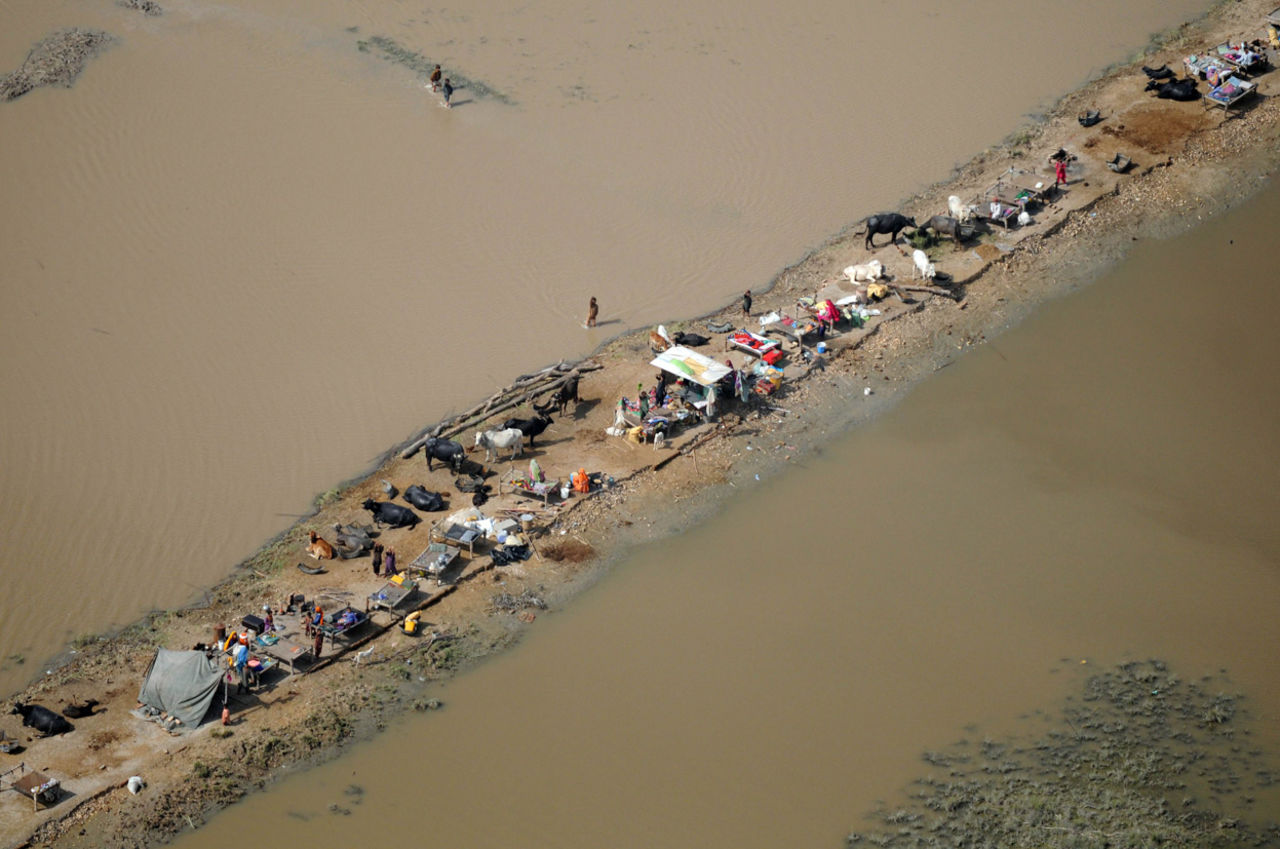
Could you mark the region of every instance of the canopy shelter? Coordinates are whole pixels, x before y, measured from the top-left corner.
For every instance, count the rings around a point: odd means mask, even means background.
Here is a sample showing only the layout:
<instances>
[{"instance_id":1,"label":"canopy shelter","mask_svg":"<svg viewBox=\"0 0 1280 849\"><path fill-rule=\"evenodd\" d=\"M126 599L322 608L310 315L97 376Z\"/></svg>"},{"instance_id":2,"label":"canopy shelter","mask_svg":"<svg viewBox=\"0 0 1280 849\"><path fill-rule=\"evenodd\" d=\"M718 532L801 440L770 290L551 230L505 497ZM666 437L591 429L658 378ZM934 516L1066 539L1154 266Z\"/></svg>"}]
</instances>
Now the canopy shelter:
<instances>
[{"instance_id":1,"label":"canopy shelter","mask_svg":"<svg viewBox=\"0 0 1280 849\"><path fill-rule=\"evenodd\" d=\"M705 387L712 386L731 373L730 367L702 354L682 346L674 346L660 353L650 364L678 377Z\"/></svg>"},{"instance_id":2,"label":"canopy shelter","mask_svg":"<svg viewBox=\"0 0 1280 849\"><path fill-rule=\"evenodd\" d=\"M143 705L177 718L182 723L173 730L186 731L196 729L207 712L221 681L224 668L201 651L178 651L159 648L145 675L137 700Z\"/></svg>"}]
</instances>

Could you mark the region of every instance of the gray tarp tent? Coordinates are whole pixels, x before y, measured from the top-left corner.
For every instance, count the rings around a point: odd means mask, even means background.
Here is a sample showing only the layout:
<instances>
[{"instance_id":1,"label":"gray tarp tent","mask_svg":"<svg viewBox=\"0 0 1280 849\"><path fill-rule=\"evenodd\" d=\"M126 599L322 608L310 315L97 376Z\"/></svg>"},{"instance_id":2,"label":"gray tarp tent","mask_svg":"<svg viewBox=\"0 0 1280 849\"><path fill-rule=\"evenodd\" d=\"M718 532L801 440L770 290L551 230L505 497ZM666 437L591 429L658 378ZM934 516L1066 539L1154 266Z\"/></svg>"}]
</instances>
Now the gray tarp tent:
<instances>
[{"instance_id":1,"label":"gray tarp tent","mask_svg":"<svg viewBox=\"0 0 1280 849\"><path fill-rule=\"evenodd\" d=\"M224 668L200 651L176 651L160 648L157 652L146 673L137 701L176 717L183 723L179 728L191 730L197 727L207 712L222 678Z\"/></svg>"}]
</instances>

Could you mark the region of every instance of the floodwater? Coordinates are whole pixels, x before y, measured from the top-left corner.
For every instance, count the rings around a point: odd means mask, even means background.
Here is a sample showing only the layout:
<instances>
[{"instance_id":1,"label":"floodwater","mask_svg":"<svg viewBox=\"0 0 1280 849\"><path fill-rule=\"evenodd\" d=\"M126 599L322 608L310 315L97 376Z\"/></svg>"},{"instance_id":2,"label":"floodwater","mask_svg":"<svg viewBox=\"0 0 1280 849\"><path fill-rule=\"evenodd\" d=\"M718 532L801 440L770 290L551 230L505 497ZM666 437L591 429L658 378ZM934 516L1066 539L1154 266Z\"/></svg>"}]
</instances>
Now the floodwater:
<instances>
[{"instance_id":1,"label":"floodwater","mask_svg":"<svg viewBox=\"0 0 1280 849\"><path fill-rule=\"evenodd\" d=\"M1280 466L1278 393L1280 291L1259 276L1242 275L1229 300L1205 289L1225 268L1264 268L1274 252L1270 223L1280 219L1280 185L1262 195L1179 239L1146 242L1091 287L1058 301L924 383L887 414L735 500L692 532L644 548L564 611L541 615L520 647L438 689L442 712L410 716L335 762L252 796L174 846L185 849L223 846L249 831L257 841L356 845L370 839L423 846L698 847L836 846L882 799L891 809L910 779L926 773L919 754L1019 726L1018 717L1039 710L1052 714L1091 666L1161 657L1185 680L1225 670L1262 727L1251 742L1279 756L1280 677L1272 655L1280 635L1280 534L1274 520L1280 501L1268 472ZM1262 820L1280 815L1280 794L1269 791L1255 805Z\"/></svg>"},{"instance_id":2,"label":"floodwater","mask_svg":"<svg viewBox=\"0 0 1280 849\"><path fill-rule=\"evenodd\" d=\"M0 685L17 688L70 639L134 620L145 609L185 604L309 507L314 496L359 473L389 446L535 366L585 354L611 333L708 310L767 280L844 224L894 202L1015 129L1026 116L1199 9L1201 0L1006 4L1002 2L768 3L716 0L630 4L481 0L456 9L388 0L163 0L164 15L150 18L108 0L0 0L0 69L16 68L35 41L62 26L102 27L119 43L91 62L72 89L41 89L0 107L0 470L0 522L6 590L0 603ZM454 110L443 110L415 74L356 46L380 35L502 95L485 97L480 85L459 88ZM589 295L600 297L602 326L592 333L579 328Z\"/></svg>"}]
</instances>

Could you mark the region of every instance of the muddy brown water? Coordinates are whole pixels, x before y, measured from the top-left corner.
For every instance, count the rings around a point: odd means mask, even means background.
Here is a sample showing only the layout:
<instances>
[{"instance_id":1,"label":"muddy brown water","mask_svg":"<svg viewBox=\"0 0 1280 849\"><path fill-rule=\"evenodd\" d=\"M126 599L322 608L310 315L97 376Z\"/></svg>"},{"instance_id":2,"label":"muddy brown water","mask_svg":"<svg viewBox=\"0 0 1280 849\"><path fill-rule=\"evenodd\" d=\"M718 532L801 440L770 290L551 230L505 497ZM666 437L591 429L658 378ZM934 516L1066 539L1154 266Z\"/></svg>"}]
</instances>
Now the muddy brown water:
<instances>
[{"instance_id":1,"label":"muddy brown water","mask_svg":"<svg viewBox=\"0 0 1280 849\"><path fill-rule=\"evenodd\" d=\"M1280 415L1275 390L1280 341L1273 331L1280 292L1257 275L1241 273L1234 300L1221 298L1222 270L1264 268L1274 257L1269 225L1280 216L1280 185L1179 238L1138 243L1128 258L1090 287L1047 305L1026 321L918 386L890 412L730 502L696 529L640 550L565 610L541 615L520 647L433 692L447 703L441 712L410 716L328 766L291 778L221 815L177 847L221 847L247 833L269 841L354 845L369 837L427 846L835 846L881 800L900 798L909 779L927 773L920 753L1018 727L1024 714L1054 713L1091 667L1158 655L1188 680L1225 669L1261 727L1252 741L1276 754L1280 688L1272 651L1280 636L1280 541L1274 519L1280 501L1266 471L1280 467ZM1276 819L1280 797L1260 794L1252 815Z\"/></svg>"},{"instance_id":2,"label":"muddy brown water","mask_svg":"<svg viewBox=\"0 0 1280 849\"><path fill-rule=\"evenodd\" d=\"M768 279L844 223L888 205L1014 129L1028 114L1198 9L1198 1L1119 3L1000 3L788 4L725 2L623 4L474 2L464 9L385 2L164 2L165 14L150 18L106 0L5 0L0 6L0 69L16 68L32 43L61 26L102 27L120 41L90 64L72 89L39 89L0 109L0 269L0 525L7 586L0 612L1 685L17 688L69 639L131 621L148 608L187 604L337 483L361 472L387 447L534 366L584 354L613 332L705 311ZM382 35L478 84L460 88L453 111L440 108L413 73L357 49L359 40ZM602 301L602 326L590 334L578 327L589 294Z\"/></svg>"}]
</instances>

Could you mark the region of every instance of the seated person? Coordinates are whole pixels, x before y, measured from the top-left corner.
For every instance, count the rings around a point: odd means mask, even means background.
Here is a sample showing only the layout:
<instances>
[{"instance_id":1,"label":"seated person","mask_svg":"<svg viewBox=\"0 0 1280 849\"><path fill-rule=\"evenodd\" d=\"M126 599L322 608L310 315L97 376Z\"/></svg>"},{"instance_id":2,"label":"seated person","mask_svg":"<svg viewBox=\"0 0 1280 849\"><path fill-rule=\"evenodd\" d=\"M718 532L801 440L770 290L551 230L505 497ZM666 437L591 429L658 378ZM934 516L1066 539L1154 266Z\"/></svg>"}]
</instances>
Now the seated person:
<instances>
[{"instance_id":1,"label":"seated person","mask_svg":"<svg viewBox=\"0 0 1280 849\"><path fill-rule=\"evenodd\" d=\"M345 628L356 623L358 617L354 611L348 608L340 614L337 621L337 625L341 628Z\"/></svg>"},{"instance_id":2,"label":"seated person","mask_svg":"<svg viewBox=\"0 0 1280 849\"><path fill-rule=\"evenodd\" d=\"M572 484L575 491L581 493L588 493L590 490L590 480L584 468L581 468L572 475Z\"/></svg>"}]
</instances>

